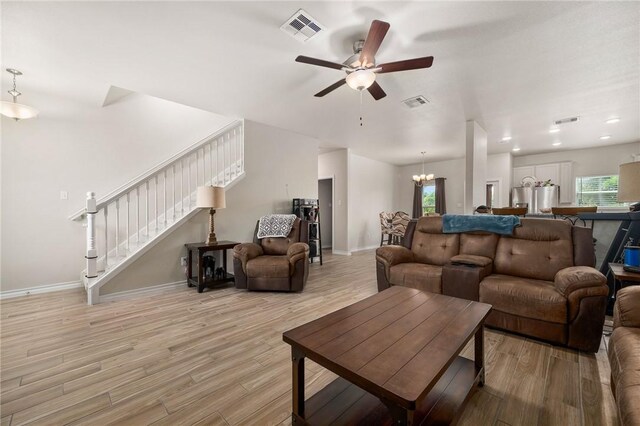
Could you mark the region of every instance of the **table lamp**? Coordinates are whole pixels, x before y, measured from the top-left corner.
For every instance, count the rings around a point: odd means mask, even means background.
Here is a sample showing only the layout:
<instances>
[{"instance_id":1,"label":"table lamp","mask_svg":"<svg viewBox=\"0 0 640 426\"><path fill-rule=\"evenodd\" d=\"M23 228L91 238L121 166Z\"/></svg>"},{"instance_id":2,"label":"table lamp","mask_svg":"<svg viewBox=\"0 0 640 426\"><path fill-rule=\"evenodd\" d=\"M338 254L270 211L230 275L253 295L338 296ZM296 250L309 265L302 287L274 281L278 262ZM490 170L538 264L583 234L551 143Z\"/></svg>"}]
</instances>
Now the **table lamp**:
<instances>
[{"instance_id":1,"label":"table lamp","mask_svg":"<svg viewBox=\"0 0 640 426\"><path fill-rule=\"evenodd\" d=\"M619 165L619 176L617 200L620 202L631 202L636 204L631 206L633 211L640 211L640 161L628 163Z\"/></svg>"},{"instance_id":2,"label":"table lamp","mask_svg":"<svg viewBox=\"0 0 640 426\"><path fill-rule=\"evenodd\" d=\"M215 210L227 207L226 206L224 188L216 186L205 186L197 188L197 193L196 208L210 208L209 227L209 235L206 244L215 244L217 241L214 229L214 218Z\"/></svg>"}]
</instances>

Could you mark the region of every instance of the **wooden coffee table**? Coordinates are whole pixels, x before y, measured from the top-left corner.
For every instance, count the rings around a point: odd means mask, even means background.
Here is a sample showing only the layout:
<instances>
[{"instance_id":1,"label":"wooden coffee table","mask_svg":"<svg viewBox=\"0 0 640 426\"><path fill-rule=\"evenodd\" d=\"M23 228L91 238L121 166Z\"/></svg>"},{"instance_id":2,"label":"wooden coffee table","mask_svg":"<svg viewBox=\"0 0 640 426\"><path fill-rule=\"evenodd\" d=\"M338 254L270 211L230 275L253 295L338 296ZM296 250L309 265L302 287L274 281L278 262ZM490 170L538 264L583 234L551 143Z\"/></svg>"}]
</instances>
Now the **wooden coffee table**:
<instances>
[{"instance_id":1,"label":"wooden coffee table","mask_svg":"<svg viewBox=\"0 0 640 426\"><path fill-rule=\"evenodd\" d=\"M293 378L293 424L448 424L454 422L474 387L484 383L483 323L491 309L491 305L395 286L382 292L311 322L283 333L283 340L292 346ZM341 376L305 402L304 394L304 361L306 357ZM475 362L458 355L470 339L475 336Z\"/></svg>"}]
</instances>

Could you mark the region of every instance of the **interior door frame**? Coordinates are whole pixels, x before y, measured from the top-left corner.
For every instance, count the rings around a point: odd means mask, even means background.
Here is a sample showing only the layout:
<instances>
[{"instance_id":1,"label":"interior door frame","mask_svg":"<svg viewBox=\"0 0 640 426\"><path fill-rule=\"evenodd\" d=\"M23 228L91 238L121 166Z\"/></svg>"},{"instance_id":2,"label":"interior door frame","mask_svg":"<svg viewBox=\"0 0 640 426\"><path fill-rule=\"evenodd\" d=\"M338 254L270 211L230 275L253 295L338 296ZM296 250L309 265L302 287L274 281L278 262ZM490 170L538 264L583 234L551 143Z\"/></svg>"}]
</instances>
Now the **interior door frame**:
<instances>
[{"instance_id":1,"label":"interior door frame","mask_svg":"<svg viewBox=\"0 0 640 426\"><path fill-rule=\"evenodd\" d=\"M318 176L318 181L323 180L331 180L331 187L332 191L331 198L331 205L332 227L332 243L331 250L333 254L335 243L335 207L334 209L335 203L335 175L330 175L326 176ZM319 248L322 250L322 247Z\"/></svg>"},{"instance_id":2,"label":"interior door frame","mask_svg":"<svg viewBox=\"0 0 640 426\"><path fill-rule=\"evenodd\" d=\"M496 178L486 178L486 180L485 184L492 184L496 181L498 185L496 194L497 194L496 200L497 206L491 206L494 207L503 207L505 206L503 201L501 198L502 182L502 178Z\"/></svg>"}]
</instances>

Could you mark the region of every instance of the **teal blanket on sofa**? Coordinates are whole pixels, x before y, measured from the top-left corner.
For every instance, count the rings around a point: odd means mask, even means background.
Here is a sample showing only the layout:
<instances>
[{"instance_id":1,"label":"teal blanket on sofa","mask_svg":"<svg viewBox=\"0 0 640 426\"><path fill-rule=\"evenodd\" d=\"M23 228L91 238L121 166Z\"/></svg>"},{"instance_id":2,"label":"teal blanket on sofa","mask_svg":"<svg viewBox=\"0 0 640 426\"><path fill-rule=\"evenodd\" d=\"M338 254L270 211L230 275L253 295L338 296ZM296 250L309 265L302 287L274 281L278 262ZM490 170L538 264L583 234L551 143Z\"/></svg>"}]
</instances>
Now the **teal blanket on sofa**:
<instances>
[{"instance_id":1,"label":"teal blanket on sofa","mask_svg":"<svg viewBox=\"0 0 640 426\"><path fill-rule=\"evenodd\" d=\"M516 216L488 215L459 215L445 214L443 217L443 233L455 233L475 231L483 231L495 233L503 235L513 235L513 228L520 225L520 219Z\"/></svg>"}]
</instances>

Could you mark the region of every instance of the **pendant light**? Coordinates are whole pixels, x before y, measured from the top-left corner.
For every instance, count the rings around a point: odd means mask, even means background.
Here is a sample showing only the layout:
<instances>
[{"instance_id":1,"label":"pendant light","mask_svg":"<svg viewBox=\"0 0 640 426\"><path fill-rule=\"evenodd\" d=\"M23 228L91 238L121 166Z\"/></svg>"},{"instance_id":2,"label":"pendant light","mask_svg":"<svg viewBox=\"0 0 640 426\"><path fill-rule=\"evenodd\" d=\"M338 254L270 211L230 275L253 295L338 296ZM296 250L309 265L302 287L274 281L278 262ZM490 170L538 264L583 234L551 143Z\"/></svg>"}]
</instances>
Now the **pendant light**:
<instances>
[{"instance_id":1,"label":"pendant light","mask_svg":"<svg viewBox=\"0 0 640 426\"><path fill-rule=\"evenodd\" d=\"M21 71L15 69L9 68L5 70L13 75L13 89L7 92L12 96L13 100L12 102L8 101L0 101L0 114L16 120L34 118L39 114L39 111L33 107L17 103L17 98L22 94L16 88L16 76L22 75Z\"/></svg>"},{"instance_id":2,"label":"pendant light","mask_svg":"<svg viewBox=\"0 0 640 426\"><path fill-rule=\"evenodd\" d=\"M434 174L430 174L426 175L425 173L424 166L424 157L426 153L426 151L421 151L422 157L422 174L418 175L413 175L412 179L414 182L416 186L421 187L428 183L430 181L434 179Z\"/></svg>"}]
</instances>

